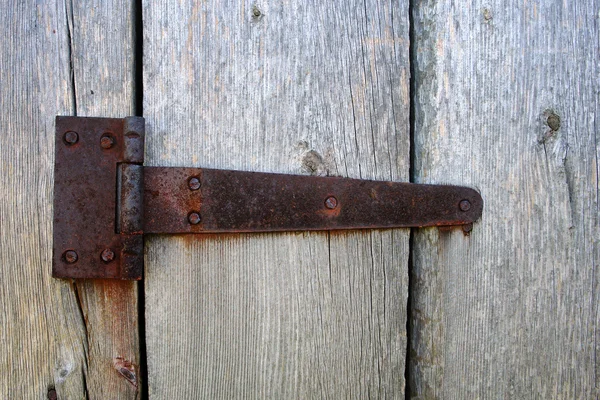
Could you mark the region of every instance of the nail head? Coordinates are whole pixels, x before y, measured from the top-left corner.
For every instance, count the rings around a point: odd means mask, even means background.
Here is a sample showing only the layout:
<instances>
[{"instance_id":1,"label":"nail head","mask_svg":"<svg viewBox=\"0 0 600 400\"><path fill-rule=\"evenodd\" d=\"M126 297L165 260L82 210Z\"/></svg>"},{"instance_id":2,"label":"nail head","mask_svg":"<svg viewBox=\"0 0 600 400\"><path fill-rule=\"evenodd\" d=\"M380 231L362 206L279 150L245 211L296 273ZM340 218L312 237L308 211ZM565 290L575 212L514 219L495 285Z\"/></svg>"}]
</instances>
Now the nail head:
<instances>
[{"instance_id":1,"label":"nail head","mask_svg":"<svg viewBox=\"0 0 600 400\"><path fill-rule=\"evenodd\" d=\"M326 208L331 209L335 209L337 206L337 200L335 197L331 196L326 199L325 204Z\"/></svg>"},{"instance_id":2,"label":"nail head","mask_svg":"<svg viewBox=\"0 0 600 400\"><path fill-rule=\"evenodd\" d=\"M115 255L113 251L109 248L106 249L101 252L101 257L104 262L110 262L114 260Z\"/></svg>"},{"instance_id":3,"label":"nail head","mask_svg":"<svg viewBox=\"0 0 600 400\"><path fill-rule=\"evenodd\" d=\"M200 187L200 182L198 178L197 177L193 177L189 179L188 184L189 188L192 190L198 190Z\"/></svg>"},{"instance_id":4,"label":"nail head","mask_svg":"<svg viewBox=\"0 0 600 400\"><path fill-rule=\"evenodd\" d=\"M110 149L114 144L114 139L110 136L106 135L101 138L101 142L100 143L102 148L105 149Z\"/></svg>"},{"instance_id":5,"label":"nail head","mask_svg":"<svg viewBox=\"0 0 600 400\"><path fill-rule=\"evenodd\" d=\"M68 145L72 145L78 142L78 135L76 132L72 131L67 131L64 136L64 140Z\"/></svg>"},{"instance_id":6,"label":"nail head","mask_svg":"<svg viewBox=\"0 0 600 400\"><path fill-rule=\"evenodd\" d=\"M462 200L459 204L460 210L464 212L469 211L471 207L471 203L467 200Z\"/></svg>"},{"instance_id":7,"label":"nail head","mask_svg":"<svg viewBox=\"0 0 600 400\"><path fill-rule=\"evenodd\" d=\"M78 256L76 252L72 250L69 250L64 253L64 259L67 263L72 264L74 263L78 260Z\"/></svg>"},{"instance_id":8,"label":"nail head","mask_svg":"<svg viewBox=\"0 0 600 400\"><path fill-rule=\"evenodd\" d=\"M188 219L189 223L193 225L200 223L201 219L200 215L196 212L193 212L189 214Z\"/></svg>"}]
</instances>

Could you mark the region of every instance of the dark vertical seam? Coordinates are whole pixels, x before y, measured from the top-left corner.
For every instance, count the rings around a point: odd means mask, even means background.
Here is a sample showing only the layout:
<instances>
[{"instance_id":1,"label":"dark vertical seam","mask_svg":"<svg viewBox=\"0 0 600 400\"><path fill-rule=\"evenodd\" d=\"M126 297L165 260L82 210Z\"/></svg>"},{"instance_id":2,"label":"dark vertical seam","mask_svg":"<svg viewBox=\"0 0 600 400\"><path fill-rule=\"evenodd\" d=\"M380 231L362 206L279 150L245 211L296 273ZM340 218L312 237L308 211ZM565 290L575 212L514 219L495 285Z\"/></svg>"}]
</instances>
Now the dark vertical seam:
<instances>
[{"instance_id":1,"label":"dark vertical seam","mask_svg":"<svg viewBox=\"0 0 600 400\"><path fill-rule=\"evenodd\" d=\"M67 27L68 50L69 64L69 69L71 89L71 94L73 110L72 111L74 116L77 116L77 103L76 86L75 79L73 45L73 39L72 24L74 24L73 15L73 5L71 0L69 3L65 2L66 23Z\"/></svg>"},{"instance_id":2,"label":"dark vertical seam","mask_svg":"<svg viewBox=\"0 0 600 400\"><path fill-rule=\"evenodd\" d=\"M132 10L133 18L133 33L134 62L133 105L135 116L143 116L143 16L142 0L135 0ZM138 293L138 316L139 370L140 378L139 391L139 399L148 399L148 386L149 388L148 375L146 334L145 307L145 286L143 278L137 285Z\"/></svg>"},{"instance_id":3,"label":"dark vertical seam","mask_svg":"<svg viewBox=\"0 0 600 400\"><path fill-rule=\"evenodd\" d=\"M133 25L134 33L133 31L134 45L134 85L133 89L134 95L134 111L136 116L143 116L143 25L142 4L142 0L136 0L133 6L134 23Z\"/></svg>"},{"instance_id":4,"label":"dark vertical seam","mask_svg":"<svg viewBox=\"0 0 600 400\"><path fill-rule=\"evenodd\" d=\"M415 97L416 91L415 68L415 33L413 13L414 9L414 0L408 0L409 38L409 121L410 148L409 179L410 183L415 183L415 152ZM413 288L414 282L413 276L414 264L414 259L413 255L414 249L414 240L416 228L411 228L409 237L408 274L408 284L406 322L406 334L407 342L405 360L405 399L411 399L411 351L413 343L411 339L413 326L412 319Z\"/></svg>"}]
</instances>

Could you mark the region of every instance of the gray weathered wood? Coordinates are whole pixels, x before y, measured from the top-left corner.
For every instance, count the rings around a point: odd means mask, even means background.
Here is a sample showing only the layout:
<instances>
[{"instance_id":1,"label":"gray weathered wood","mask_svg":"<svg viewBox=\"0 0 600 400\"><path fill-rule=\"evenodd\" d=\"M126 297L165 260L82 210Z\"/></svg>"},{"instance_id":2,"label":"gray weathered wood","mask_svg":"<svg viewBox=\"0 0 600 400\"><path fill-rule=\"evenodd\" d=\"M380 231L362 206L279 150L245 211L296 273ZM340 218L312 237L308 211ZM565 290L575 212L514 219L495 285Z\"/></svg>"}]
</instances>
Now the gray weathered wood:
<instances>
[{"instance_id":1,"label":"gray weathered wood","mask_svg":"<svg viewBox=\"0 0 600 400\"><path fill-rule=\"evenodd\" d=\"M196 166L289 173L322 174L407 181L409 171L408 2L317 2L293 1L237 2L144 2L144 112L147 122L147 165ZM295 233L153 237L147 239L145 283L149 390L150 398L403 398L406 337L408 230L334 233Z\"/></svg>"},{"instance_id":2,"label":"gray weathered wood","mask_svg":"<svg viewBox=\"0 0 600 400\"><path fill-rule=\"evenodd\" d=\"M2 113L0 120L0 261L0 397L8 399L45 399L49 388L55 387L60 399L93 398L133 398L138 391L115 371L113 360L121 356L138 364L137 295L135 284L78 283L76 288L70 281L51 279L52 223L52 181L54 150L54 119L57 114L112 115L124 116L133 112L133 63L132 4L74 4L51 1L33 3L5 2L0 8L2 45L0 49L0 106ZM74 69L74 86L71 77L71 58Z\"/></svg>"},{"instance_id":3,"label":"gray weathered wood","mask_svg":"<svg viewBox=\"0 0 600 400\"><path fill-rule=\"evenodd\" d=\"M135 95L134 91L135 75L135 15L136 10L133 2L119 1L97 1L93 3L72 3L71 35L77 115L84 116L123 117L135 114ZM90 398L130 399L139 397L141 387L138 318L138 282L89 280L76 282L81 310L86 325L87 345L87 363L86 384Z\"/></svg>"},{"instance_id":4,"label":"gray weathered wood","mask_svg":"<svg viewBox=\"0 0 600 400\"><path fill-rule=\"evenodd\" d=\"M598 149L599 81L600 71L598 1L576 2L505 1L497 2L418 1L414 7L415 123L415 178L417 182L466 184L480 189L485 201L484 215L468 238L459 231L444 232L433 229L422 230L415 235L409 389L412 398L495 398L502 399L555 398L592 399L600 396L599 339L599 310Z\"/></svg>"}]
</instances>

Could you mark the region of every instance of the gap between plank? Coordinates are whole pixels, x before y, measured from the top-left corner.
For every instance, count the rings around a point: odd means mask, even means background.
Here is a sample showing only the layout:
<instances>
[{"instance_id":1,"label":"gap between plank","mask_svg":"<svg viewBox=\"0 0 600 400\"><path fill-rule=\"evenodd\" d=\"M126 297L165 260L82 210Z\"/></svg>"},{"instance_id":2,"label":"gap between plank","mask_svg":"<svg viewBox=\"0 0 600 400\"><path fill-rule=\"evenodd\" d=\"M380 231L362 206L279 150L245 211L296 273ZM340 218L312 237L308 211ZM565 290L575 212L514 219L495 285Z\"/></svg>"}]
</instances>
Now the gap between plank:
<instances>
[{"instance_id":1,"label":"gap between plank","mask_svg":"<svg viewBox=\"0 0 600 400\"><path fill-rule=\"evenodd\" d=\"M409 182L415 183L415 94L416 90L415 71L415 48L414 44L415 34L413 15L414 0L408 0L409 39L409 137ZM409 252L407 269L408 277L407 303L406 316L406 342L405 365L405 399L411 399L411 383L410 364L412 328L412 291L414 283L413 274L413 259L415 228L411 228L409 239Z\"/></svg>"},{"instance_id":2,"label":"gap between plank","mask_svg":"<svg viewBox=\"0 0 600 400\"><path fill-rule=\"evenodd\" d=\"M134 72L133 76L134 80L133 90L134 96L134 108L135 116L143 117L143 15L142 0L135 0L133 7L133 22ZM140 377L139 394L139 398L143 400L148 399L148 389L147 350L145 328L146 324L145 317L145 287L143 278L138 284L138 324L139 346L139 371Z\"/></svg>"}]
</instances>

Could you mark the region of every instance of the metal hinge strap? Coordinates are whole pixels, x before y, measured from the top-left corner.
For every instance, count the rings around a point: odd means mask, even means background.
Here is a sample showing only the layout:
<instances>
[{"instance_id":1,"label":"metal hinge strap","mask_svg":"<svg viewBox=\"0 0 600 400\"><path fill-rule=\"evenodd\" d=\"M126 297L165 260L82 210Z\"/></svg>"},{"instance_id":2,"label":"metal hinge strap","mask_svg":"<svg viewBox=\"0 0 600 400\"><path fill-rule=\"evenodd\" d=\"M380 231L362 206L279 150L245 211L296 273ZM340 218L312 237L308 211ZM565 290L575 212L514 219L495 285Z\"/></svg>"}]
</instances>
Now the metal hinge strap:
<instances>
[{"instance_id":1,"label":"metal hinge strap","mask_svg":"<svg viewBox=\"0 0 600 400\"><path fill-rule=\"evenodd\" d=\"M324 230L469 225L481 216L484 201L475 190L463 187L374 181L334 177L318 177L196 168L160 167L144 167L144 120L140 116L121 119L69 117L56 117L53 276L64 278L96 278L141 279L143 270L143 235L150 233L210 233Z\"/></svg>"}]
</instances>

